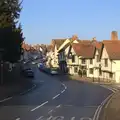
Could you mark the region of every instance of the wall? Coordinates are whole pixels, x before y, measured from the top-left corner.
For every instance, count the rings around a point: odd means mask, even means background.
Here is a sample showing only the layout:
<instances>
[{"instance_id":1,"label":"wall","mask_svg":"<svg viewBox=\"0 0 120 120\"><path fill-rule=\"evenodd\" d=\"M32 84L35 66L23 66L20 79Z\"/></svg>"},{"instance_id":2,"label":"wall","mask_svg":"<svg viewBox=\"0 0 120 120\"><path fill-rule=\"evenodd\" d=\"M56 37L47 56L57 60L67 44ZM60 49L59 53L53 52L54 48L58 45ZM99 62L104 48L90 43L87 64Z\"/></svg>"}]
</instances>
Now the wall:
<instances>
[{"instance_id":1,"label":"wall","mask_svg":"<svg viewBox=\"0 0 120 120\"><path fill-rule=\"evenodd\" d=\"M115 72L115 79L117 83L120 83L120 60L112 60L112 72Z\"/></svg>"},{"instance_id":2,"label":"wall","mask_svg":"<svg viewBox=\"0 0 120 120\"><path fill-rule=\"evenodd\" d=\"M56 44L55 47L54 52L53 63L53 67L58 67L58 52Z\"/></svg>"},{"instance_id":3,"label":"wall","mask_svg":"<svg viewBox=\"0 0 120 120\"><path fill-rule=\"evenodd\" d=\"M110 60L106 50L104 46L101 59L101 67L102 65L101 69L104 70L111 71L111 64L112 64ZM108 58L108 67L105 67L104 59L105 59Z\"/></svg>"},{"instance_id":4,"label":"wall","mask_svg":"<svg viewBox=\"0 0 120 120\"><path fill-rule=\"evenodd\" d=\"M79 58L74 51L74 49L72 47L71 50L72 55L75 55L75 62L72 62L72 59L68 59L68 62L67 60L68 65L79 65L80 60L79 59Z\"/></svg>"}]
</instances>

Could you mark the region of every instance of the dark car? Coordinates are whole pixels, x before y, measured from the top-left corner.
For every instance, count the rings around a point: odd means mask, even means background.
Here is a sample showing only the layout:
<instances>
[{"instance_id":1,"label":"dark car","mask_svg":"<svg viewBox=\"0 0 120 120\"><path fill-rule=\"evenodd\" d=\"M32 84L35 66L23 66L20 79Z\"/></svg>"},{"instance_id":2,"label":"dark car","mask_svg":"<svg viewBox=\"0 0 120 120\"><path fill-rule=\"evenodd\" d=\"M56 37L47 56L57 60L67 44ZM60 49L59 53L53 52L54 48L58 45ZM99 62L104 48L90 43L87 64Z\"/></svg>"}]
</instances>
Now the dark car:
<instances>
[{"instance_id":1,"label":"dark car","mask_svg":"<svg viewBox=\"0 0 120 120\"><path fill-rule=\"evenodd\" d=\"M34 77L34 73L32 69L31 68L28 68L24 69L20 72L24 75L22 76L29 77Z\"/></svg>"},{"instance_id":2,"label":"dark car","mask_svg":"<svg viewBox=\"0 0 120 120\"><path fill-rule=\"evenodd\" d=\"M28 70L24 73L26 73L25 76L28 77L34 77L34 72L30 70Z\"/></svg>"}]
</instances>

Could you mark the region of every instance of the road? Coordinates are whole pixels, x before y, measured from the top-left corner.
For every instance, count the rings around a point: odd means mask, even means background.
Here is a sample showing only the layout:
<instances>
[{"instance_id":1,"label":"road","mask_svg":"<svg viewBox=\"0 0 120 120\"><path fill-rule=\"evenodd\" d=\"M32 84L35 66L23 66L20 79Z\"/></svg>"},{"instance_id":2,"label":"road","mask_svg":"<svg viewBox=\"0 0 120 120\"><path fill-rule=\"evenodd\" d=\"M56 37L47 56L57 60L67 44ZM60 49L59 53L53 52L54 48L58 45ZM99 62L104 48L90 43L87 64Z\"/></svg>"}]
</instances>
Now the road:
<instances>
[{"instance_id":1,"label":"road","mask_svg":"<svg viewBox=\"0 0 120 120\"><path fill-rule=\"evenodd\" d=\"M33 70L34 68L35 74L34 85L32 90L28 92L22 93L7 100L1 103L0 104L0 120L92 120L95 114L98 107L112 92L109 90L101 86L88 83L86 83L74 81L69 80L69 78L60 76L53 76L47 75L39 71L37 67L36 68L34 64Z\"/></svg>"}]
</instances>

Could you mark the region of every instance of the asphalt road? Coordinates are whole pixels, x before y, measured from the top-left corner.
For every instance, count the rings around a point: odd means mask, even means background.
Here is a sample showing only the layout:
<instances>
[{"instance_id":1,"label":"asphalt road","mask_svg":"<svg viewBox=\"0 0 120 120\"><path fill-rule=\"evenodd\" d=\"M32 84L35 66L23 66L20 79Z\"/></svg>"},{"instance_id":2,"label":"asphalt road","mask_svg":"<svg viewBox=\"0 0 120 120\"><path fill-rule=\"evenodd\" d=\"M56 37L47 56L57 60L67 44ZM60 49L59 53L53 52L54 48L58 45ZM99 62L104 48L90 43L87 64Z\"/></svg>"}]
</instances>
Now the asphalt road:
<instances>
[{"instance_id":1,"label":"asphalt road","mask_svg":"<svg viewBox=\"0 0 120 120\"><path fill-rule=\"evenodd\" d=\"M32 90L28 92L22 93L7 100L1 103L0 104L0 120L93 120L91 119L95 117L94 116L98 107L112 92L109 90L98 85L94 85L94 84L80 82L74 81L69 80L67 77L57 76L53 76L47 75L41 72L36 68L38 67L34 67L35 75L34 83L35 83Z\"/></svg>"}]
</instances>

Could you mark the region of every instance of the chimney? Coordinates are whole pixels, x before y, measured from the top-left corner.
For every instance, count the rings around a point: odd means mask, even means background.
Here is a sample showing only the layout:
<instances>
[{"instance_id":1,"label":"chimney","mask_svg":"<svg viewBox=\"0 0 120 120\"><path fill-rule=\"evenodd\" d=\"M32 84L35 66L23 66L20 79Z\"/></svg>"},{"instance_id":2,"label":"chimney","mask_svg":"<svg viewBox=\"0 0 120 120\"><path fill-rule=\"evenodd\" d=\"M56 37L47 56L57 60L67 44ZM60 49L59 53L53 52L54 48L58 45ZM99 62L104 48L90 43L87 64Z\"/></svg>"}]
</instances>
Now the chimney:
<instances>
[{"instance_id":1,"label":"chimney","mask_svg":"<svg viewBox=\"0 0 120 120\"><path fill-rule=\"evenodd\" d=\"M118 40L118 35L117 31L112 31L111 34L111 40Z\"/></svg>"},{"instance_id":2,"label":"chimney","mask_svg":"<svg viewBox=\"0 0 120 120\"><path fill-rule=\"evenodd\" d=\"M78 40L78 36L77 35L73 35L72 38L72 40Z\"/></svg>"},{"instance_id":3,"label":"chimney","mask_svg":"<svg viewBox=\"0 0 120 120\"><path fill-rule=\"evenodd\" d=\"M93 37L92 40L95 41L96 41L96 37Z\"/></svg>"}]
</instances>

